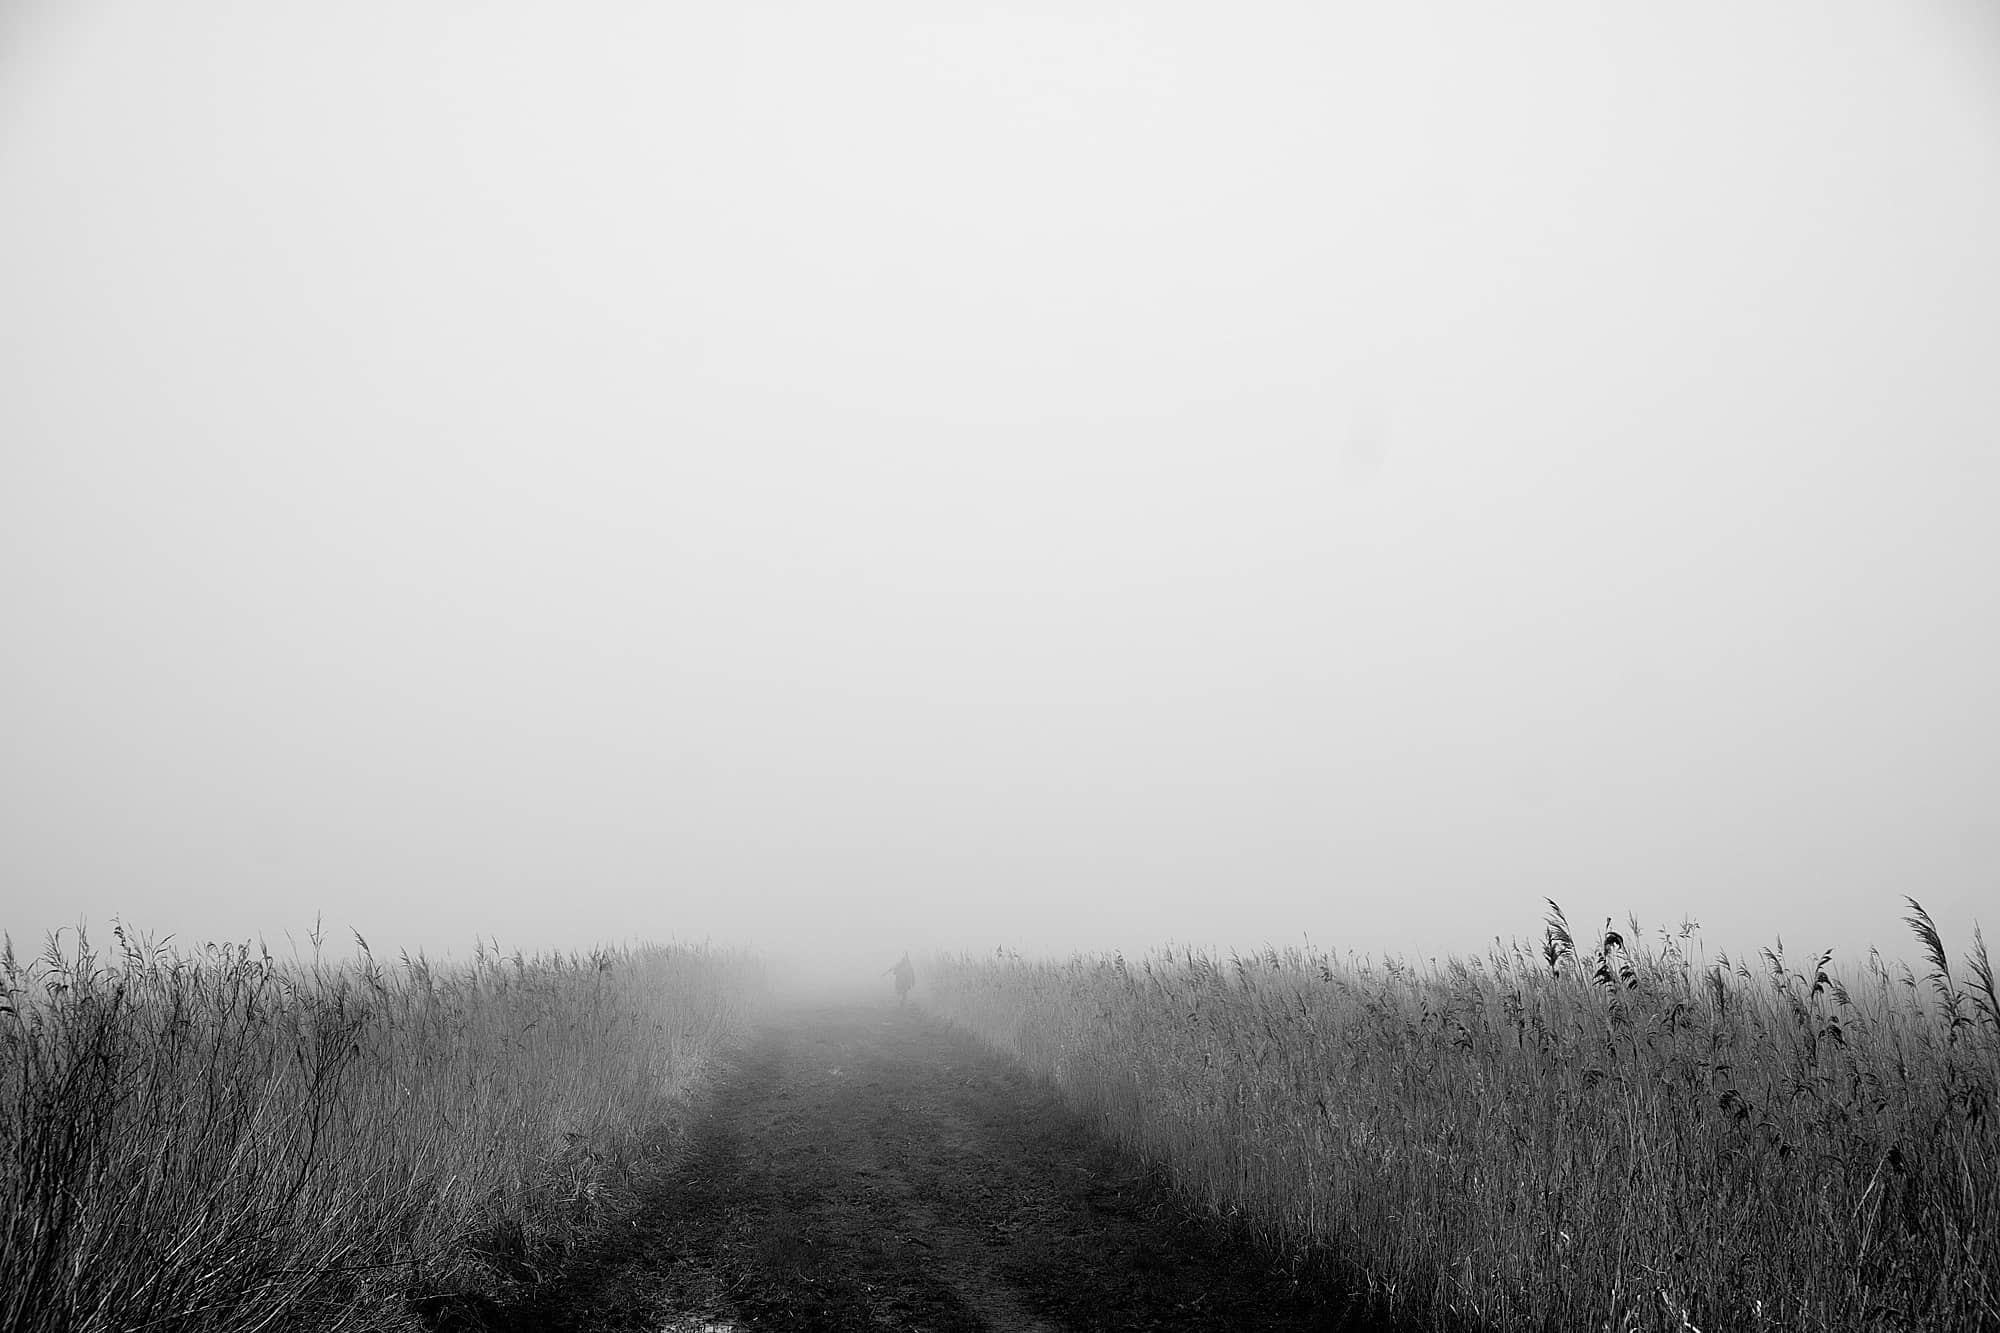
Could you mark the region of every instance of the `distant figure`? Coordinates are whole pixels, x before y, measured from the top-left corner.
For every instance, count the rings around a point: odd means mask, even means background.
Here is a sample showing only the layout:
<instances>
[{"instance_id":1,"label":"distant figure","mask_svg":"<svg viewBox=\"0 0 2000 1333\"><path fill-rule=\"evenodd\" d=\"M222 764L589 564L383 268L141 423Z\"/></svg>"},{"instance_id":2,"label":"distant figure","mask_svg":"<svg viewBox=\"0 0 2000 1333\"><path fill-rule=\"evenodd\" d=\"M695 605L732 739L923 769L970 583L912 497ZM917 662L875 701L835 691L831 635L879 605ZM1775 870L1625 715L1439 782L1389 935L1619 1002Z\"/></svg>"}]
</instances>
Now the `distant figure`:
<instances>
[{"instance_id":1,"label":"distant figure","mask_svg":"<svg viewBox=\"0 0 2000 1333\"><path fill-rule=\"evenodd\" d=\"M906 1004L908 994L915 984L915 971L907 951L898 962L890 968L885 970L885 975L893 973L900 1006Z\"/></svg>"}]
</instances>

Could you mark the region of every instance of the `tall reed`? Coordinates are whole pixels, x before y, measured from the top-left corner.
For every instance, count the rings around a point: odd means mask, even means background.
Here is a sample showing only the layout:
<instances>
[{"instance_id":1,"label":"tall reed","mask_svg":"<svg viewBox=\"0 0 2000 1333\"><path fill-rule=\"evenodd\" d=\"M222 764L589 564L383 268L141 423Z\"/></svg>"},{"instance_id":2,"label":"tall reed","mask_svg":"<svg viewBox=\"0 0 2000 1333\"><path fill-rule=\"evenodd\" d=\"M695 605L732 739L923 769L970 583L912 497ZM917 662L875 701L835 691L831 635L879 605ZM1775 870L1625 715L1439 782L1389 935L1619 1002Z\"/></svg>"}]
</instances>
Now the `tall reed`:
<instances>
[{"instance_id":1,"label":"tall reed","mask_svg":"<svg viewBox=\"0 0 2000 1333\"><path fill-rule=\"evenodd\" d=\"M115 954L101 955L81 932L22 963L8 941L0 965L0 1325L9 1330L352 1328L394 1325L427 1300L485 1300L531 1281L590 1229L641 1155L663 1142L718 1049L757 1001L763 977L752 959L714 949L658 946L507 956L485 947L467 964L437 965L420 955L384 964L361 945L355 959L283 959L236 944L176 952L119 931Z\"/></svg>"},{"instance_id":2,"label":"tall reed","mask_svg":"<svg viewBox=\"0 0 2000 1333\"><path fill-rule=\"evenodd\" d=\"M2000 996L1982 939L1958 976L1931 919L1913 900L1910 919L1929 965L1924 973L1870 955L1858 977L1842 977L1825 953L1796 968L1779 949L1702 965L1688 927L1644 943L1637 925L1581 940L1553 902L1540 941L1422 965L1296 949L1222 958L1192 950L1038 963L1012 956L931 958L919 1000L1040 1070L1112 1132L1165 1163L1192 1197L1249 1221L1291 1261L1342 1267L1377 1309L1437 1328L1574 1330L2000 1330Z\"/></svg>"}]
</instances>

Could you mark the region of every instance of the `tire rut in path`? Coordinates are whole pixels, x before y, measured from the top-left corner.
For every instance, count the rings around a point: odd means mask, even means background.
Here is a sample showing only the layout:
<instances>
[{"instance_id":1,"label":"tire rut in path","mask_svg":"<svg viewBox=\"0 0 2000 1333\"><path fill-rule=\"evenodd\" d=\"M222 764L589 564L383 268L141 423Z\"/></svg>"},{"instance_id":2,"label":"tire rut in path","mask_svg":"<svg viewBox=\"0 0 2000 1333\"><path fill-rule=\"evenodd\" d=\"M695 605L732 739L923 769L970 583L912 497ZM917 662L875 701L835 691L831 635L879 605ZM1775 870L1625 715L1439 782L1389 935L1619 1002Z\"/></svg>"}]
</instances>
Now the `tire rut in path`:
<instances>
[{"instance_id":1,"label":"tire rut in path","mask_svg":"<svg viewBox=\"0 0 2000 1333\"><path fill-rule=\"evenodd\" d=\"M1294 1329L1334 1327L1331 1299L1295 1285L1213 1223L1190 1217L1144 1167L1106 1142L1041 1086L964 1036L911 1010L854 1004L797 1011L767 1024L718 1086L672 1171L652 1197L519 1320L519 1327L609 1333L615 1330L890 1329L1034 1333L1089 1329Z\"/></svg>"}]
</instances>

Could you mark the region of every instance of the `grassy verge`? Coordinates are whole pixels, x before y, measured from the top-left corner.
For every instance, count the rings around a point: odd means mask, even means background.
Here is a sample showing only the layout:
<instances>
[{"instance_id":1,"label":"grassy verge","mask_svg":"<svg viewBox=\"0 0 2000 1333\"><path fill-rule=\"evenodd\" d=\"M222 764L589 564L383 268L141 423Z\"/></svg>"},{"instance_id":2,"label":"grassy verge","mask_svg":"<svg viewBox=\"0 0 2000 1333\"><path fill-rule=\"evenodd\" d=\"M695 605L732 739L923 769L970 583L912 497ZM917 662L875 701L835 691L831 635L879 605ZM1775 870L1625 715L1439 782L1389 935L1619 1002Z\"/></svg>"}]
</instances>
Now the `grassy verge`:
<instances>
[{"instance_id":1,"label":"grassy verge","mask_svg":"<svg viewBox=\"0 0 2000 1333\"><path fill-rule=\"evenodd\" d=\"M118 933L118 951L102 956L80 935L23 964L9 944L0 963L0 1322L7 1330L373 1328L416 1323L416 1314L502 1301L563 1261L665 1142L718 1051L762 996L763 976L753 959L709 948L650 946L531 956L484 951L464 965L359 958L286 960L230 944L175 952Z\"/></svg>"},{"instance_id":2,"label":"grassy verge","mask_svg":"<svg viewBox=\"0 0 2000 1333\"><path fill-rule=\"evenodd\" d=\"M1643 944L1637 928L1579 941L1555 904L1541 942L1422 966L1290 950L1223 959L1194 952L1037 962L1005 957L929 959L920 1000L1043 1072L1120 1137L1165 1163L1190 1195L1251 1222L1280 1253L1345 1269L1380 1311L1434 1328L1575 1330L1951 1330L2000 1328L2000 1001L1983 942L1956 975L1931 920L1911 903L1928 974L1870 957L1861 976L1841 977L1824 954L1797 968L1779 950L1698 966L1686 930Z\"/></svg>"}]
</instances>

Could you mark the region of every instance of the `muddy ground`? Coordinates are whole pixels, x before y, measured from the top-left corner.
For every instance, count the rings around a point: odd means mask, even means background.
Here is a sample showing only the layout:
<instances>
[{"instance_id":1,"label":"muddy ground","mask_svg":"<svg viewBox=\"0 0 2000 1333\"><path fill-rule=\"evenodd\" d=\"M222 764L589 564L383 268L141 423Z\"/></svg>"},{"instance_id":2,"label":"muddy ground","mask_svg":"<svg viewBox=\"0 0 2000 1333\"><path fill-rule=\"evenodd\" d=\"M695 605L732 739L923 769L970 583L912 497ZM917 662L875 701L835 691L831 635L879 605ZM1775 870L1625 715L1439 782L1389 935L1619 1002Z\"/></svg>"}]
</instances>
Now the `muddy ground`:
<instances>
[{"instance_id":1,"label":"muddy ground","mask_svg":"<svg viewBox=\"0 0 2000 1333\"><path fill-rule=\"evenodd\" d=\"M970 1331L1337 1328L1333 1294L1293 1280L1226 1226L1194 1216L1145 1166L1108 1143L1039 1083L915 1008L858 1004L797 1010L766 1025L715 1089L668 1178L592 1252L510 1324L579 1333L820 1329Z\"/></svg>"}]
</instances>

